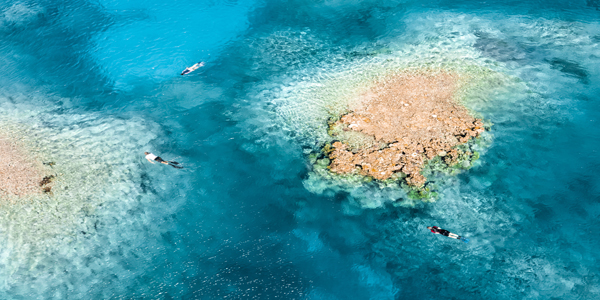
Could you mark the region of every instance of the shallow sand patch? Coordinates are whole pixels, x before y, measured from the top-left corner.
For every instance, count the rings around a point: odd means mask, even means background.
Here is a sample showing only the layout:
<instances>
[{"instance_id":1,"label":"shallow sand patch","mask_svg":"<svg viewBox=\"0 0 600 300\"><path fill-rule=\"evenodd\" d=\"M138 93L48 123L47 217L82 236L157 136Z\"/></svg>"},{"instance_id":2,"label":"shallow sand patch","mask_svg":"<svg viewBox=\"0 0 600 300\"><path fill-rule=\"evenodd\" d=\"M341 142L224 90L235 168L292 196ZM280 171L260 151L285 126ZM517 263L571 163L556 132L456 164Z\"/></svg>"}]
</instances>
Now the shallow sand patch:
<instances>
[{"instance_id":1,"label":"shallow sand patch","mask_svg":"<svg viewBox=\"0 0 600 300\"><path fill-rule=\"evenodd\" d=\"M42 181L44 178L44 171L43 164L27 153L26 149L17 141L8 137L0 135L0 192L9 195L14 195L20 197L42 193Z\"/></svg>"}]
</instances>

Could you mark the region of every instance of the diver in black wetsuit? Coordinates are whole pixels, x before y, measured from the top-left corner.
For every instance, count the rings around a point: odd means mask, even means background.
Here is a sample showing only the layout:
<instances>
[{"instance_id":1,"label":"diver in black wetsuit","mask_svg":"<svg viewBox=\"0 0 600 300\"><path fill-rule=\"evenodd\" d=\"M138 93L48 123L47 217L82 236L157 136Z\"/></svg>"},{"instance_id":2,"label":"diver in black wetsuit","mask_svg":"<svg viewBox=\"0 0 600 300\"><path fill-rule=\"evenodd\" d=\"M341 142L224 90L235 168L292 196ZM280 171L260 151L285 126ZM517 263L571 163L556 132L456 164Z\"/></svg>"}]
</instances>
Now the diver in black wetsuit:
<instances>
[{"instance_id":1,"label":"diver in black wetsuit","mask_svg":"<svg viewBox=\"0 0 600 300\"><path fill-rule=\"evenodd\" d=\"M468 239L462 237L448 231L440 228L436 226L432 226L434 227L426 227L433 233L438 234L455 239L461 240L465 242L465 243L469 241Z\"/></svg>"}]
</instances>

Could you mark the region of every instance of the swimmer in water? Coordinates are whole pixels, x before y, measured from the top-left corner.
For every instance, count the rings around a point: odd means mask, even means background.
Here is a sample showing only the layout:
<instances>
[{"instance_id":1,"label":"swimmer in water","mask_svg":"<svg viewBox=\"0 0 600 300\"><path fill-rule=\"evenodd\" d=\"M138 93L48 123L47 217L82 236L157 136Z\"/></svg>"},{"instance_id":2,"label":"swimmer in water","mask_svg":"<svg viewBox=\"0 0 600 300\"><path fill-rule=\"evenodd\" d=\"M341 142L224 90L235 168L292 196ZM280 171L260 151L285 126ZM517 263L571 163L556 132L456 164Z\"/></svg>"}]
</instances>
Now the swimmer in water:
<instances>
[{"instance_id":1,"label":"swimmer in water","mask_svg":"<svg viewBox=\"0 0 600 300\"><path fill-rule=\"evenodd\" d=\"M455 239L461 240L465 242L466 243L470 240L465 238L464 238L448 231L440 228L436 226L432 226L434 227L427 227L427 229L431 230L432 233L439 234Z\"/></svg>"},{"instance_id":2,"label":"swimmer in water","mask_svg":"<svg viewBox=\"0 0 600 300\"><path fill-rule=\"evenodd\" d=\"M143 153L147 156L144 157L150 162L153 164L155 163L152 161L156 161L163 164L172 166L173 167L178 169L182 169L184 167L180 166L179 167L179 163L174 161L166 161L159 157L151 153L147 152Z\"/></svg>"},{"instance_id":3,"label":"swimmer in water","mask_svg":"<svg viewBox=\"0 0 600 300\"><path fill-rule=\"evenodd\" d=\"M186 68L181 74L181 75L185 75L190 73L194 71L203 66L204 66L204 62L199 62L190 67Z\"/></svg>"}]
</instances>

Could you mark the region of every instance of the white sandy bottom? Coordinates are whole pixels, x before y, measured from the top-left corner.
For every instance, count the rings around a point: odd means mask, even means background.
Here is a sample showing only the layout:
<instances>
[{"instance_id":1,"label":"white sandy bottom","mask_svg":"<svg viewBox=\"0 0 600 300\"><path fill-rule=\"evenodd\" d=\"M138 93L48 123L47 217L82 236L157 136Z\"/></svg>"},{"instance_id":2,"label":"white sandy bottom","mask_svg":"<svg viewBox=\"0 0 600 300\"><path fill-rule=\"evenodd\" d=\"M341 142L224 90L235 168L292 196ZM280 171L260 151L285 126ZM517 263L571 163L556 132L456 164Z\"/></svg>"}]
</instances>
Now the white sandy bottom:
<instances>
[{"instance_id":1,"label":"white sandy bottom","mask_svg":"<svg viewBox=\"0 0 600 300\"><path fill-rule=\"evenodd\" d=\"M169 189L169 180L156 184L156 172L162 172L161 177L168 176L166 168L155 168L143 159L143 151L151 151L160 128L157 124L135 117L127 119L101 117L93 114L57 114L47 107L28 107L3 98L0 113L0 125L4 134L21 141L32 156L43 162L55 162L52 167L45 167L55 176L51 193L28 197L4 199L0 209L0 239L4 245L0 251L0 289L15 295L51 295L60 299L68 295L79 299L91 294L106 299L103 289L89 291L98 284L112 284L112 294L120 288L126 289L146 266L126 266L128 256L155 255L154 250L139 252L141 248L150 246L163 229L158 225L156 212L167 214L177 209L177 201L173 200L169 205L162 203L156 195Z\"/></svg>"}]
</instances>

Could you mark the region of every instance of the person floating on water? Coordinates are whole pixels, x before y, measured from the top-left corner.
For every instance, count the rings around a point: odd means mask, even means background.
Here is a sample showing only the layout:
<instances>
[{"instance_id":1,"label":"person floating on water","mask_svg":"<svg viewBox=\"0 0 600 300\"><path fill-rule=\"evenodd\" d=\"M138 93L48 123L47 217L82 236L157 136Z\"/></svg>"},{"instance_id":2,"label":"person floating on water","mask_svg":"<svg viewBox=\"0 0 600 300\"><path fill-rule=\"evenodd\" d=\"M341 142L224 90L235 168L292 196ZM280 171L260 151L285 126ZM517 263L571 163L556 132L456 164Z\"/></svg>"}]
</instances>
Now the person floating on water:
<instances>
[{"instance_id":1,"label":"person floating on water","mask_svg":"<svg viewBox=\"0 0 600 300\"><path fill-rule=\"evenodd\" d=\"M151 153L147 152L143 153L147 156L144 157L150 162L153 164L154 164L153 160L163 164L169 165L173 167L178 169L182 169L184 167L180 166L179 167L179 163L174 161L166 161L159 157Z\"/></svg>"},{"instance_id":2,"label":"person floating on water","mask_svg":"<svg viewBox=\"0 0 600 300\"><path fill-rule=\"evenodd\" d=\"M436 226L432 226L434 227L427 227L427 229L431 230L432 233L439 234L455 239L464 241L466 243L470 240L460 236L459 236L446 230L440 228Z\"/></svg>"},{"instance_id":3,"label":"person floating on water","mask_svg":"<svg viewBox=\"0 0 600 300\"><path fill-rule=\"evenodd\" d=\"M194 71L203 66L204 66L204 62L199 62L190 67L186 68L181 74L181 75L185 75L190 73Z\"/></svg>"}]
</instances>

